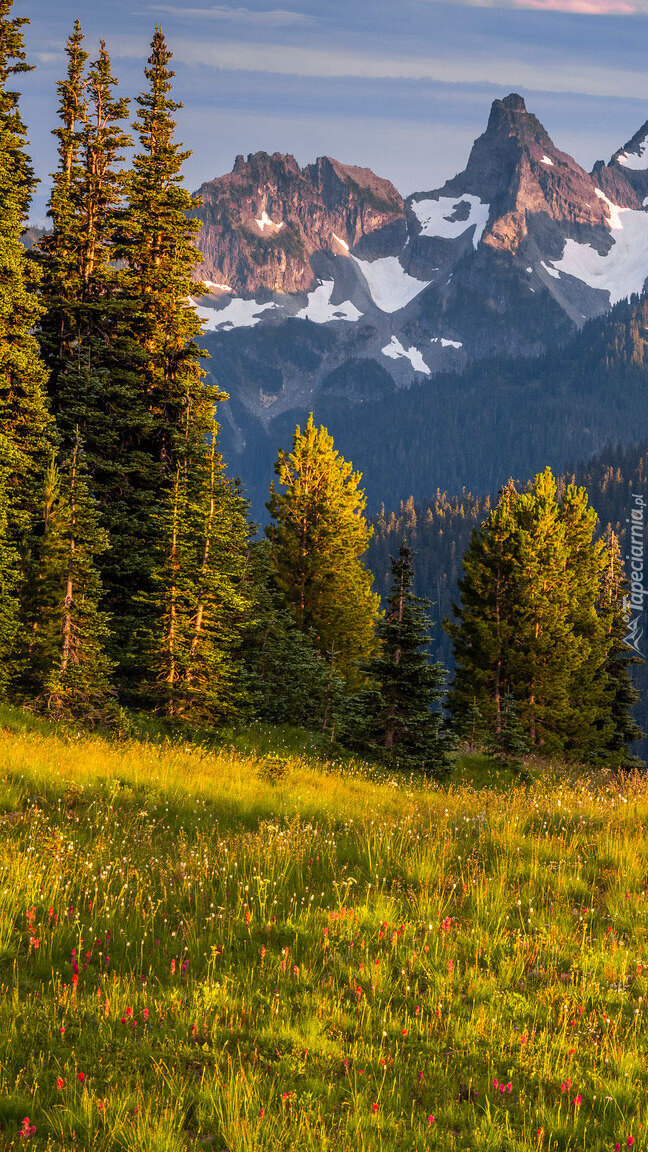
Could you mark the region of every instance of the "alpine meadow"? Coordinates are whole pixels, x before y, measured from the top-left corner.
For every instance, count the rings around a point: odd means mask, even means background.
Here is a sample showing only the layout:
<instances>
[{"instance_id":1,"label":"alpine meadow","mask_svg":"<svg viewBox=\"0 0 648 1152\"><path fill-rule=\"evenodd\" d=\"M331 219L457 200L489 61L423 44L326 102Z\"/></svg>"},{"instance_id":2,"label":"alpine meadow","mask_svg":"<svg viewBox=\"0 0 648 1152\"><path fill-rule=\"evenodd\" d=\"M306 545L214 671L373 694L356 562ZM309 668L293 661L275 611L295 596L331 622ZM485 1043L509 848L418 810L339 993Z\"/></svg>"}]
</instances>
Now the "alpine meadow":
<instances>
[{"instance_id":1,"label":"alpine meadow","mask_svg":"<svg viewBox=\"0 0 648 1152\"><path fill-rule=\"evenodd\" d=\"M383 158L396 176L415 133L414 94L430 93L430 29L467 28L476 51L519 35L525 51L577 28L646 31L645 4L403 1L403 19L373 0L316 13L263 7L98 4L67 19L70 0L0 0L0 1148L55 1152L595 1152L648 1151L648 810L644 544L648 486L648 120L610 160L587 170L556 144L520 94L498 95L464 170L436 190L403 195L364 163L373 148L368 105L375 99ZM267 111L253 131L338 132L346 161L258 151L237 155L232 170L190 191L199 157L191 141L219 92L222 131L250 138L252 95ZM445 95L448 123L489 84L459 78L459 57ZM40 100L34 136L24 114Z\"/></svg>"}]
</instances>

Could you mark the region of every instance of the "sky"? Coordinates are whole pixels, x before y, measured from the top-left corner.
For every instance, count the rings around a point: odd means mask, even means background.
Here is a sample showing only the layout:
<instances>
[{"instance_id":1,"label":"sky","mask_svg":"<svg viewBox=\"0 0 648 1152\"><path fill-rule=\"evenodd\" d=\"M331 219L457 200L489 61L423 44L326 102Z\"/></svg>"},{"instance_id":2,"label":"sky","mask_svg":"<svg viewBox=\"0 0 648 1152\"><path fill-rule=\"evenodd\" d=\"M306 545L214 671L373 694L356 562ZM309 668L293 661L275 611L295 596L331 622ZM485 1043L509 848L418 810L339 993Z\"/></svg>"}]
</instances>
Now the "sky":
<instances>
[{"instance_id":1,"label":"sky","mask_svg":"<svg viewBox=\"0 0 648 1152\"><path fill-rule=\"evenodd\" d=\"M23 78L22 113L28 125L35 168L42 183L33 206L33 222L44 221L49 175L55 163L52 133L56 118L56 85L65 71L64 44L76 17L81 20L91 54L102 37L107 42L122 95L133 97L143 88L143 71L154 26L161 23L174 54L176 98L185 104L178 116L181 139L193 153L185 168L190 189L231 170L236 155L262 150L293 153L302 165L326 153L344 162L370 167L393 182L403 194L434 189L464 168L473 139L484 130L492 100L517 90L543 122L559 148L573 154L588 170L598 158L607 159L648 119L648 0L337 0L246 0L230 4L201 0L171 3L148 0L16 0L15 15L30 17L26 47L36 70Z\"/></svg>"}]
</instances>

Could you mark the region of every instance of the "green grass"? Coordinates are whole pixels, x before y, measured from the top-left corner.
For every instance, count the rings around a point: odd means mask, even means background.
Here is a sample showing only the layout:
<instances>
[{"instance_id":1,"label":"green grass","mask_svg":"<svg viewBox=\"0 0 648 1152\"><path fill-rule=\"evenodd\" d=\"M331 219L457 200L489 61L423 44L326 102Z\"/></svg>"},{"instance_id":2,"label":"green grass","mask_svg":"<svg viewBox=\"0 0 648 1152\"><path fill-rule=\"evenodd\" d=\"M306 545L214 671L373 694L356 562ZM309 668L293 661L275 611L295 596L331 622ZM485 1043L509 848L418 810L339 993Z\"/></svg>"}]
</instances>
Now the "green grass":
<instances>
[{"instance_id":1,"label":"green grass","mask_svg":"<svg viewBox=\"0 0 648 1152\"><path fill-rule=\"evenodd\" d=\"M0 722L0 1147L168 1152L202 1148L231 1152L266 1150L584 1150L648 1147L646 985L647 962L648 785L643 780L530 769L521 778L499 773L489 761L460 760L449 786L391 777L361 764L329 762L307 736L262 730L227 738L221 749L153 739L113 744L3 709ZM26 1116L30 1134L18 1136Z\"/></svg>"}]
</instances>

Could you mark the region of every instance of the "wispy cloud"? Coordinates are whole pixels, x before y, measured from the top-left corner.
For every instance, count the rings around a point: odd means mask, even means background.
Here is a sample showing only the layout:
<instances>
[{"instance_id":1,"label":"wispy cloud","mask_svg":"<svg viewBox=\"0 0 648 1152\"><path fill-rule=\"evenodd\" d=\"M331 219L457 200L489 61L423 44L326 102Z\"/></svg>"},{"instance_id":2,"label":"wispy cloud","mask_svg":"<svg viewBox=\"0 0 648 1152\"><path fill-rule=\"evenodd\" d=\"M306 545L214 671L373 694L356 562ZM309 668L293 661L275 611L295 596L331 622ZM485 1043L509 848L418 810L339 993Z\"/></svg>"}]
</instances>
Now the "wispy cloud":
<instances>
[{"instance_id":1,"label":"wispy cloud","mask_svg":"<svg viewBox=\"0 0 648 1152\"><path fill-rule=\"evenodd\" d=\"M516 7L544 11L603 16L614 15L633 15L639 11L637 5L626 0L516 0Z\"/></svg>"},{"instance_id":2,"label":"wispy cloud","mask_svg":"<svg viewBox=\"0 0 648 1152\"><path fill-rule=\"evenodd\" d=\"M592 16L635 16L648 14L648 0L454 0L458 3L465 6L483 8L498 8L551 13L562 13Z\"/></svg>"},{"instance_id":3,"label":"wispy cloud","mask_svg":"<svg viewBox=\"0 0 648 1152\"><path fill-rule=\"evenodd\" d=\"M621 91L625 97L646 100L648 96L648 72L612 66L592 68L587 62L578 63L557 53L550 59L538 61L536 53L511 57L476 57L467 53L456 57L415 57L406 53L390 56L338 50L335 45L313 49L287 44L189 39L175 39L173 48L176 60L190 67L323 79L343 78L420 81L457 85L463 84L496 86L505 91L518 90L576 94L603 97L617 97ZM121 36L112 39L116 53L124 58L140 58L142 49L131 37Z\"/></svg>"},{"instance_id":4,"label":"wispy cloud","mask_svg":"<svg viewBox=\"0 0 648 1152\"><path fill-rule=\"evenodd\" d=\"M186 18L207 19L245 25L279 27L313 25L318 19L311 15L282 9L264 10L254 10L244 7L232 7L225 5L216 5L208 7L186 7L170 4L151 5L151 10L157 13Z\"/></svg>"}]
</instances>

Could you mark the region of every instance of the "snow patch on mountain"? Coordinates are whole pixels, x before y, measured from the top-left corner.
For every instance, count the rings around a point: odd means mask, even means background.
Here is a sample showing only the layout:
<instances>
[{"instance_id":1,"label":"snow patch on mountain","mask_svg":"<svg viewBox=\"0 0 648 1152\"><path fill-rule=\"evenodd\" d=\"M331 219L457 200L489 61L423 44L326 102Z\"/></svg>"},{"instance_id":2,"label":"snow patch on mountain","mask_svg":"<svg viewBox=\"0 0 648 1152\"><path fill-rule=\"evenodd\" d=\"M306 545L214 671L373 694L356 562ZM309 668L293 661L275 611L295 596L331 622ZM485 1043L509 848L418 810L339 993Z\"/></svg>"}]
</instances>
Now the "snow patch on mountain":
<instances>
[{"instance_id":1,"label":"snow patch on mountain","mask_svg":"<svg viewBox=\"0 0 648 1152\"><path fill-rule=\"evenodd\" d=\"M349 251L349 246L347 242L341 238L335 233L333 233L333 238L343 249L347 254Z\"/></svg>"},{"instance_id":2,"label":"snow patch on mountain","mask_svg":"<svg viewBox=\"0 0 648 1152\"><path fill-rule=\"evenodd\" d=\"M256 326L261 321L261 313L278 307L277 303L271 302L260 304L254 300L247 300L239 298L233 298L225 308L218 310L198 305L196 309L200 318L204 321L203 332L213 332L221 330Z\"/></svg>"},{"instance_id":3,"label":"snow patch on mountain","mask_svg":"<svg viewBox=\"0 0 648 1152\"><path fill-rule=\"evenodd\" d=\"M638 144L638 152L623 152L617 158L619 163L630 170L641 171L648 169L648 136Z\"/></svg>"},{"instance_id":4,"label":"snow patch on mountain","mask_svg":"<svg viewBox=\"0 0 648 1152\"><path fill-rule=\"evenodd\" d=\"M267 212L264 208L261 218L257 218L255 221L262 232L264 232L266 227L273 228L277 231L281 230L285 226L283 221L277 223L273 222L267 213Z\"/></svg>"},{"instance_id":5,"label":"snow patch on mountain","mask_svg":"<svg viewBox=\"0 0 648 1152\"><path fill-rule=\"evenodd\" d=\"M364 278L371 296L377 307L386 314L398 311L419 295L432 282L419 280L407 274L396 256L380 258L371 262L351 256Z\"/></svg>"},{"instance_id":6,"label":"snow patch on mountain","mask_svg":"<svg viewBox=\"0 0 648 1152\"><path fill-rule=\"evenodd\" d=\"M549 166L554 166L554 162L553 161L549 156L545 155L541 158L541 163L542 163Z\"/></svg>"},{"instance_id":7,"label":"snow patch on mountain","mask_svg":"<svg viewBox=\"0 0 648 1152\"><path fill-rule=\"evenodd\" d=\"M339 304L331 304L331 298L335 285L334 281L327 280L318 285L315 290L308 294L308 304L296 314L297 318L306 319L319 324L329 323L336 320L351 321L357 321L363 315L351 301L347 300Z\"/></svg>"},{"instance_id":8,"label":"snow patch on mountain","mask_svg":"<svg viewBox=\"0 0 648 1152\"><path fill-rule=\"evenodd\" d=\"M452 347L456 349L459 349L463 347L463 343L462 342L446 338L435 337L431 339L431 343L441 343L442 347Z\"/></svg>"},{"instance_id":9,"label":"snow patch on mountain","mask_svg":"<svg viewBox=\"0 0 648 1152\"><path fill-rule=\"evenodd\" d=\"M230 285L223 283L217 283L209 280L205 280L204 283L207 289L220 291L228 293L233 291Z\"/></svg>"},{"instance_id":10,"label":"snow patch on mountain","mask_svg":"<svg viewBox=\"0 0 648 1152\"><path fill-rule=\"evenodd\" d=\"M596 193L608 205L610 212L610 229L613 234L613 246L607 254L601 254L591 246L568 238L561 260L553 262L554 268L560 273L575 277L593 288L608 291L612 305L634 293L642 292L648 273L648 213L637 209L622 208L612 203L598 188Z\"/></svg>"},{"instance_id":11,"label":"snow patch on mountain","mask_svg":"<svg viewBox=\"0 0 648 1152\"><path fill-rule=\"evenodd\" d=\"M382 354L391 359L405 358L409 360L415 371L429 375L431 374L430 368L425 362L421 353L416 347L412 346L408 349L405 348L396 336L392 336L390 343L382 349Z\"/></svg>"},{"instance_id":12,"label":"snow patch on mountain","mask_svg":"<svg viewBox=\"0 0 648 1152\"><path fill-rule=\"evenodd\" d=\"M477 248L489 219L490 204L483 203L478 196L466 194L457 198L449 197L412 201L411 207L421 226L421 236L448 239L455 239L465 234L468 229L474 227L473 244ZM469 211L467 217L462 209L462 205L468 205Z\"/></svg>"}]
</instances>

